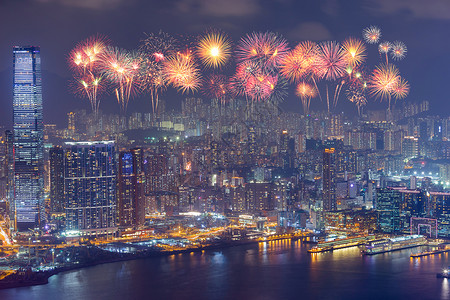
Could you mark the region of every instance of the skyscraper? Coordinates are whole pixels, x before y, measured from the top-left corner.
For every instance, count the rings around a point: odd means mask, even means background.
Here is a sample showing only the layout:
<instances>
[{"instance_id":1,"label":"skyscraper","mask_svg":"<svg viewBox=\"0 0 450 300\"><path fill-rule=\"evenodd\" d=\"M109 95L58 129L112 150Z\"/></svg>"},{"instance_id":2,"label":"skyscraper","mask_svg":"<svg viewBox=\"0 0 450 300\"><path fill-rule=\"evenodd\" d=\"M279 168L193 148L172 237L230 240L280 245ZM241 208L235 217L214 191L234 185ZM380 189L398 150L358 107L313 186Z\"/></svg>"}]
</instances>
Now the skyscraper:
<instances>
[{"instance_id":1,"label":"skyscraper","mask_svg":"<svg viewBox=\"0 0 450 300\"><path fill-rule=\"evenodd\" d=\"M64 203L64 163L63 161L64 157L63 148L59 146L55 146L50 149L49 153L50 167L50 206L51 212L55 212L59 213L64 211L65 204Z\"/></svg>"},{"instance_id":2,"label":"skyscraper","mask_svg":"<svg viewBox=\"0 0 450 300\"><path fill-rule=\"evenodd\" d=\"M16 226L16 230L23 231L40 226L44 219L44 189L43 166L43 115L42 96L40 51L39 47L26 46L26 47L13 47L13 60L14 64L13 69L13 111L14 145L14 180L15 184L14 195L14 211Z\"/></svg>"},{"instance_id":3,"label":"skyscraper","mask_svg":"<svg viewBox=\"0 0 450 300\"><path fill-rule=\"evenodd\" d=\"M119 224L122 227L131 228L129 227L137 228L145 224L145 175L143 167L143 150L139 148L136 148L129 151L124 151L119 154L119 170L118 174L119 178L119 197L118 202Z\"/></svg>"},{"instance_id":4,"label":"skyscraper","mask_svg":"<svg viewBox=\"0 0 450 300\"><path fill-rule=\"evenodd\" d=\"M6 198L9 203L10 211L10 220L15 220L14 216L15 212L13 208L15 207L14 202L14 153L13 149L14 141L14 136L12 131L6 129L5 134L5 152L6 156L5 163L4 167L5 167L7 182L7 191Z\"/></svg>"},{"instance_id":5,"label":"skyscraper","mask_svg":"<svg viewBox=\"0 0 450 300\"><path fill-rule=\"evenodd\" d=\"M64 182L66 210L66 230L80 230L84 235L103 234L111 233L116 231L116 177L115 148L114 141L98 141L94 142L67 142L64 154Z\"/></svg>"},{"instance_id":6,"label":"skyscraper","mask_svg":"<svg viewBox=\"0 0 450 300\"><path fill-rule=\"evenodd\" d=\"M323 177L322 175L323 183L323 207L324 211L331 211L336 210L336 198L335 175L335 148L324 149L323 158Z\"/></svg>"}]
</instances>

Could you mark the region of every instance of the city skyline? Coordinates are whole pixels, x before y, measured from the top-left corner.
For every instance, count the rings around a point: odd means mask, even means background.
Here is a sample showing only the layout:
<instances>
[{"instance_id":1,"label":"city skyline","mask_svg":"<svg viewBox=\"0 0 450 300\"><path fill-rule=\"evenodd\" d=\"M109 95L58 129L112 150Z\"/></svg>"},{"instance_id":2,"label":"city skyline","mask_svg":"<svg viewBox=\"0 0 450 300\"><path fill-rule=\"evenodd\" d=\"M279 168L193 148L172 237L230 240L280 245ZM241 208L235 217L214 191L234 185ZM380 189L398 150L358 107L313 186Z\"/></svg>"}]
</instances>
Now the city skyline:
<instances>
[{"instance_id":1,"label":"city skyline","mask_svg":"<svg viewBox=\"0 0 450 300\"><path fill-rule=\"evenodd\" d=\"M43 299L78 298L138 299L152 297L167 299L297 299L300 293L304 299L436 299L449 297L450 280L450 102L446 100L450 44L443 36L450 23L449 0L272 0L150 0L6 0L0 2L0 121L0 298L29 299L30 295Z\"/></svg>"},{"instance_id":2,"label":"city skyline","mask_svg":"<svg viewBox=\"0 0 450 300\"><path fill-rule=\"evenodd\" d=\"M44 117L47 123L65 124L61 116L75 108L89 108L89 103L73 96L68 86L70 75L67 66L67 55L76 43L73 38L65 39L69 35L79 41L96 34L106 35L115 44L122 48L131 49L136 48L140 40L145 38L144 32L157 32L161 29L175 35L184 35L194 39L210 28L225 30L235 43L247 32L256 31L275 31L287 38L292 48L299 41L306 39L317 40L342 40L347 36L359 37L363 28L374 24L382 29L383 39L404 41L408 48L407 61L400 62L400 68L412 87L410 96L404 101L415 102L426 100L430 101L432 109L438 111L435 104L445 98L445 84L441 83L446 74L444 69L440 70L445 63L446 41L435 38L447 21L437 7L442 7L445 12L446 6L431 5L422 9L421 4L416 3L390 4L386 2L375 3L370 1L359 3L337 1L305 2L301 5L288 1L278 3L276 13L269 14L267 5L258 1L250 1L248 5L243 5L241 13L228 9L218 10L201 1L193 2L174 1L173 3L151 5L150 13L166 16L158 24L141 17L139 23L127 22L127 30L120 26L126 19L116 18L118 22L113 28L105 21L115 17L122 7L130 12L143 11L147 4L136 1L126 4L120 1L115 2L104 10L99 9L101 1L88 4L69 1L30 1L24 11L34 8L39 13L46 15L51 11L72 12L70 20L64 22L78 23L76 16L88 16L82 26L68 26L66 32L61 34L61 43L55 43L44 34L37 32L35 37L29 39L15 38L21 36L19 28L4 34L9 48L18 44L36 44L46 48L49 57L44 60L44 76L49 76L44 83L44 99L48 104ZM0 75L2 82L0 98L6 101L11 94L7 84L10 72L7 56L0 63ZM207 26L177 26L181 23L168 22L178 14L182 16L179 22L189 22L186 18L189 14L198 15L198 21L205 20ZM150 112L150 98L142 95L130 103L130 111L145 110ZM294 90L290 89L282 108L301 111L300 101L296 98ZM168 102L167 108L179 108L183 96L169 90L165 97ZM276 22L281 14L291 15L290 11L300 11L300 18L285 18L280 22ZM5 11L10 8L9 16L23 4L4 2ZM104 105L100 108L107 112L117 112L118 108L113 105ZM342 100L339 108L348 111L353 111L354 107ZM5 107L3 119L6 126L11 123L7 117L9 108ZM103 104L114 103L114 95L110 96L102 100ZM368 107L376 108L379 102L372 99ZM239 28L238 23L247 24L252 21L252 26ZM303 21L302 17L304 11L312 12ZM58 21L50 16L47 26ZM432 57L439 57L440 64L432 61ZM195 3L201 9L190 11ZM234 20L236 25L230 26L229 18ZM0 56L8 51L0 48ZM173 10L167 9L173 4L177 4ZM425 45L441 45L438 47L425 47ZM351 18L346 18L347 12L351 12ZM1 19L7 23L8 15ZM53 36L58 36L56 27ZM424 34L428 31L436 34ZM208 18L208 11L213 14ZM40 33L43 38L39 40Z\"/></svg>"}]
</instances>

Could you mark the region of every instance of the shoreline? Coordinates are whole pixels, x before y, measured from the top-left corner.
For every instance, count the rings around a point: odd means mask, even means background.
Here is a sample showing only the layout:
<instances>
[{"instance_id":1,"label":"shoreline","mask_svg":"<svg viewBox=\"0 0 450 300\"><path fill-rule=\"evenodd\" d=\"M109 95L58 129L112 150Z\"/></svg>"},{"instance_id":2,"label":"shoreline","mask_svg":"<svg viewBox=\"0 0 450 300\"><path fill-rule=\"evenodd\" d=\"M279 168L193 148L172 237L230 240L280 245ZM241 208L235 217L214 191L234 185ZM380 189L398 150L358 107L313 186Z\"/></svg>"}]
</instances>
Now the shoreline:
<instances>
[{"instance_id":1,"label":"shoreline","mask_svg":"<svg viewBox=\"0 0 450 300\"><path fill-rule=\"evenodd\" d=\"M150 251L133 254L118 253L118 255L124 255L124 256L89 262L60 267L49 271L34 272L34 274L42 275L43 277L33 281L5 281L6 278L0 281L0 290L14 288L34 286L48 284L48 279L53 276L65 272L92 267L99 265L120 262L158 257L197 252L201 252L207 250L216 250L258 243L289 239L290 240L303 240L301 236L297 237L293 237L285 237L267 240L266 241L254 240L235 241L214 245L209 245L200 247L180 250L164 251L155 252Z\"/></svg>"}]
</instances>

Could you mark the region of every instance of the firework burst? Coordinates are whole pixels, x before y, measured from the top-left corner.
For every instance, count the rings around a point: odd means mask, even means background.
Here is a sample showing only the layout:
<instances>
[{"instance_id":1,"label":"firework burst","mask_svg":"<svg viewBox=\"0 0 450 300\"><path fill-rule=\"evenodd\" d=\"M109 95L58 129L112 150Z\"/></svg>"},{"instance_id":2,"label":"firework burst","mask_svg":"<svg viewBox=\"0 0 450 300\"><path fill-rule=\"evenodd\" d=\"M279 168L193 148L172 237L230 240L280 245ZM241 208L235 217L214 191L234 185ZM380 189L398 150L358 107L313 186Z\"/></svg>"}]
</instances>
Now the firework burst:
<instances>
[{"instance_id":1,"label":"firework burst","mask_svg":"<svg viewBox=\"0 0 450 300\"><path fill-rule=\"evenodd\" d=\"M318 50L318 47L316 43L308 41L300 43L292 50L287 54L281 64L281 68L280 73L291 82L297 82L302 79L306 77L312 73L314 64Z\"/></svg>"},{"instance_id":2,"label":"firework burst","mask_svg":"<svg viewBox=\"0 0 450 300\"><path fill-rule=\"evenodd\" d=\"M394 60L399 60L403 59L406 55L407 49L406 45L402 42L400 41L396 41L392 43L391 51L391 55Z\"/></svg>"},{"instance_id":3,"label":"firework burst","mask_svg":"<svg viewBox=\"0 0 450 300\"><path fill-rule=\"evenodd\" d=\"M311 98L313 98L317 96L317 92L316 88L312 85L308 83L304 82L301 82L297 85L296 90L296 95L301 98L303 109L305 115L309 113L310 102Z\"/></svg>"},{"instance_id":4,"label":"firework burst","mask_svg":"<svg viewBox=\"0 0 450 300\"><path fill-rule=\"evenodd\" d=\"M197 54L200 59L204 65L208 68L219 68L223 66L229 59L231 55L231 43L227 36L219 32L215 32L207 34L200 39L197 48Z\"/></svg>"},{"instance_id":5,"label":"firework burst","mask_svg":"<svg viewBox=\"0 0 450 300\"><path fill-rule=\"evenodd\" d=\"M365 92L364 85L359 86L355 85L350 85L346 91L346 95L348 100L356 105L358 110L358 114L361 115L361 108L367 104L367 100Z\"/></svg>"},{"instance_id":6,"label":"firework burst","mask_svg":"<svg viewBox=\"0 0 450 300\"><path fill-rule=\"evenodd\" d=\"M315 66L318 77L333 81L338 79L344 76L348 65L346 58L346 54L337 42L330 41L328 42L324 42L319 45L319 50L316 57L315 62Z\"/></svg>"},{"instance_id":7,"label":"firework burst","mask_svg":"<svg viewBox=\"0 0 450 300\"><path fill-rule=\"evenodd\" d=\"M176 45L176 40L172 36L160 30L157 34L151 33L146 35L146 36L142 41L141 39L141 44L139 49L157 62L164 61L166 57L173 56L176 52L175 43Z\"/></svg>"},{"instance_id":8,"label":"firework burst","mask_svg":"<svg viewBox=\"0 0 450 300\"><path fill-rule=\"evenodd\" d=\"M394 65L390 64L384 64L377 67L372 73L369 78L368 86L370 94L376 98L383 100L386 99L388 100L388 110L390 110L391 97L395 89L398 85L400 79L399 71Z\"/></svg>"},{"instance_id":9,"label":"firework burst","mask_svg":"<svg viewBox=\"0 0 450 300\"><path fill-rule=\"evenodd\" d=\"M378 27L374 26L369 26L363 30L363 37L366 42L370 44L374 44L378 43L378 42L381 37L381 31Z\"/></svg>"},{"instance_id":10,"label":"firework burst","mask_svg":"<svg viewBox=\"0 0 450 300\"><path fill-rule=\"evenodd\" d=\"M106 47L101 59L101 68L106 77L115 87L115 92L117 100L120 105L123 112L126 112L127 107L130 97L139 93L141 87L139 81L139 75L143 59L139 52L131 52L115 47Z\"/></svg>"},{"instance_id":11,"label":"firework burst","mask_svg":"<svg viewBox=\"0 0 450 300\"><path fill-rule=\"evenodd\" d=\"M168 82L176 88L183 93L187 92L188 93L197 91L201 85L201 75L190 53L180 53L176 55L165 60L163 65L164 75Z\"/></svg>"},{"instance_id":12,"label":"firework burst","mask_svg":"<svg viewBox=\"0 0 450 300\"><path fill-rule=\"evenodd\" d=\"M352 67L355 67L361 64L366 59L366 55L365 52L366 48L361 40L353 38L349 38L343 42L342 47L345 53L345 61L346 59L348 65Z\"/></svg>"},{"instance_id":13,"label":"firework burst","mask_svg":"<svg viewBox=\"0 0 450 300\"><path fill-rule=\"evenodd\" d=\"M402 78L399 78L396 85L394 87L392 91L392 93L395 99L404 99L409 94L410 86L408 82Z\"/></svg>"},{"instance_id":14,"label":"firework burst","mask_svg":"<svg viewBox=\"0 0 450 300\"><path fill-rule=\"evenodd\" d=\"M289 50L288 44L286 40L273 32L255 33L255 32L241 39L236 52L238 61L242 62L246 60L251 60L256 61L261 68L272 71L279 67L287 54L288 54Z\"/></svg>"},{"instance_id":15,"label":"firework burst","mask_svg":"<svg viewBox=\"0 0 450 300\"><path fill-rule=\"evenodd\" d=\"M203 90L205 94L206 95L214 99L220 99L222 104L224 102L229 90L228 89L229 87L228 82L228 78L224 75L211 74L206 78L204 83Z\"/></svg>"},{"instance_id":16,"label":"firework burst","mask_svg":"<svg viewBox=\"0 0 450 300\"><path fill-rule=\"evenodd\" d=\"M75 84L75 91L80 92L79 95L87 97L90 102L93 113L97 116L100 102L99 93L104 90L104 85L100 68L99 67L101 61L101 57L104 53L107 41L105 37L98 35L97 36L93 36L79 43L69 54L69 64L74 72Z\"/></svg>"}]
</instances>

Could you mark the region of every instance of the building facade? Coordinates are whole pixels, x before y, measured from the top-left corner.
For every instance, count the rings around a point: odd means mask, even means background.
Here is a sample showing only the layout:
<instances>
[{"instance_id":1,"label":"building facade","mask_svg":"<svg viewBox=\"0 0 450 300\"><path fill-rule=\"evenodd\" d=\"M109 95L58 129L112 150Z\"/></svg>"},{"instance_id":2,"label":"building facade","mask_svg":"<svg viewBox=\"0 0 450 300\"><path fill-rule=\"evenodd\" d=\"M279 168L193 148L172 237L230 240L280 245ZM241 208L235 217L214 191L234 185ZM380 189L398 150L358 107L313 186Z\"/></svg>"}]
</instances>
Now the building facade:
<instances>
[{"instance_id":1,"label":"building facade","mask_svg":"<svg viewBox=\"0 0 450 300\"><path fill-rule=\"evenodd\" d=\"M44 206L43 150L43 113L40 51L39 47L13 47L13 54L14 68L13 75L13 110L14 156L14 202L12 208L17 230L22 231L38 227L45 221Z\"/></svg>"},{"instance_id":2,"label":"building facade","mask_svg":"<svg viewBox=\"0 0 450 300\"><path fill-rule=\"evenodd\" d=\"M119 188L118 210L119 220L119 226L127 228L137 228L144 225L145 219L145 174L143 168L143 150L139 148L136 148L129 151L124 151L119 154L119 170L118 174L119 178L118 184Z\"/></svg>"},{"instance_id":3,"label":"building facade","mask_svg":"<svg viewBox=\"0 0 450 300\"><path fill-rule=\"evenodd\" d=\"M114 141L99 141L95 142L68 142L65 144L64 161L64 182L66 210L66 229L79 231L86 235L98 234L102 234L116 231L116 158Z\"/></svg>"}]
</instances>

